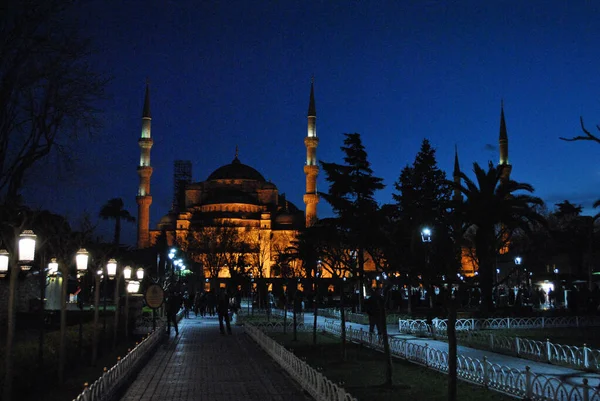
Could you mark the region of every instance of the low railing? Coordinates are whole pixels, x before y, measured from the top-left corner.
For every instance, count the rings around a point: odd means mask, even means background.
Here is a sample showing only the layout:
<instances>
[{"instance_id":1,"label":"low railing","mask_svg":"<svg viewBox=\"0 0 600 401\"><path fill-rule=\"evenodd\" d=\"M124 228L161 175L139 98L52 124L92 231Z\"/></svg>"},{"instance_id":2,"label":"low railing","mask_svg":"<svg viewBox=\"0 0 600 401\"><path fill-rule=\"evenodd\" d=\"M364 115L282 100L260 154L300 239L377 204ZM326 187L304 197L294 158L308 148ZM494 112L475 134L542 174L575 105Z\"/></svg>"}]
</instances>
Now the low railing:
<instances>
[{"instance_id":1,"label":"low railing","mask_svg":"<svg viewBox=\"0 0 600 401\"><path fill-rule=\"evenodd\" d=\"M76 397L74 401L99 401L110 400L113 395L128 381L132 373L134 373L147 356L149 351L153 350L160 342L165 334L164 328L160 327L146 337L124 357L92 384L84 388L83 392Z\"/></svg>"},{"instance_id":2,"label":"low railing","mask_svg":"<svg viewBox=\"0 0 600 401\"><path fill-rule=\"evenodd\" d=\"M457 375L460 379L516 397L532 400L557 401L600 401L600 389L589 386L586 378L582 379L582 384L573 384L561 381L557 378L535 373L527 366L524 371L491 363L484 356L483 360L458 355L457 360ZM389 338L389 344L392 355L427 367L444 373L448 373L448 353L428 346L412 343L401 339ZM355 330L349 324L346 329L346 337L348 341L365 344L379 351L383 351L383 341L379 335L361 330ZM340 321L326 320L325 324L318 328L337 336L341 335Z\"/></svg>"},{"instance_id":3,"label":"low railing","mask_svg":"<svg viewBox=\"0 0 600 401\"><path fill-rule=\"evenodd\" d=\"M322 374L300 359L281 345L266 335L258 328L250 324L245 327L246 332L282 367L302 386L302 388L318 401L358 401L345 390L334 383Z\"/></svg>"},{"instance_id":4,"label":"low railing","mask_svg":"<svg viewBox=\"0 0 600 401\"><path fill-rule=\"evenodd\" d=\"M592 316L569 316L567 317L542 317L520 318L500 318L478 319L473 318L467 319L457 319L455 327L457 331L486 329L490 330L501 329L518 329L576 327L591 327L600 326L600 317ZM429 331L428 321L423 319L399 319L399 331L405 333L418 334ZM437 319L430 321L437 331L445 331L447 327L447 319Z\"/></svg>"},{"instance_id":5,"label":"low railing","mask_svg":"<svg viewBox=\"0 0 600 401\"><path fill-rule=\"evenodd\" d=\"M368 315L364 313L353 313L348 309L345 313L345 320L349 322L360 324L369 324ZM341 313L339 309L332 309L329 308L325 309L319 309L319 314L324 317L327 317L337 319L341 319ZM387 324L394 324L399 321L401 317L407 315L390 314L386 314L386 320Z\"/></svg>"},{"instance_id":6,"label":"low railing","mask_svg":"<svg viewBox=\"0 0 600 401\"><path fill-rule=\"evenodd\" d=\"M457 341L463 345L486 349L495 352L513 355L527 359L555 364L577 369L596 371L600 371L600 350L590 348L585 345L582 347L553 343L548 339L545 341L534 340L513 336L503 336L488 332L474 331L457 331ZM445 331L435 332L435 337L443 338L447 340L447 336Z\"/></svg>"},{"instance_id":7,"label":"low railing","mask_svg":"<svg viewBox=\"0 0 600 401\"><path fill-rule=\"evenodd\" d=\"M118 361L113 367L103 373L103 375L90 385L86 385L82 393L80 393L73 401L106 401L111 399L129 381L130 377L138 371L148 356L159 344L166 334L164 327L164 323L157 324L156 330L152 331L123 358ZM183 310L176 315L179 322L183 316Z\"/></svg>"}]
</instances>

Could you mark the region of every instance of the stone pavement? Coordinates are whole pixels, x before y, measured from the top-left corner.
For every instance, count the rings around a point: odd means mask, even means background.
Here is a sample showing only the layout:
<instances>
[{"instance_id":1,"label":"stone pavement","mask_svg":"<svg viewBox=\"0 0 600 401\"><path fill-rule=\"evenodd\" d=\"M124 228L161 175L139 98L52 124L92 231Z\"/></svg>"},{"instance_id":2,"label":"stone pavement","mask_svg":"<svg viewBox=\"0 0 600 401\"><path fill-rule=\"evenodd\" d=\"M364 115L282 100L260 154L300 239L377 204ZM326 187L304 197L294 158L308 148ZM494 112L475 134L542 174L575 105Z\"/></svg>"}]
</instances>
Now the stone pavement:
<instances>
[{"instance_id":1,"label":"stone pavement","mask_svg":"<svg viewBox=\"0 0 600 401\"><path fill-rule=\"evenodd\" d=\"M286 374L244 331L243 327L232 326L233 335L220 335L218 321L215 317L211 318L192 317L189 319L182 319L179 325L179 335L175 337L173 329L169 338L164 345L160 345L156 353L138 375L122 397L121 401L246 401L308 401L313 399L305 394L297 383Z\"/></svg>"}]
</instances>

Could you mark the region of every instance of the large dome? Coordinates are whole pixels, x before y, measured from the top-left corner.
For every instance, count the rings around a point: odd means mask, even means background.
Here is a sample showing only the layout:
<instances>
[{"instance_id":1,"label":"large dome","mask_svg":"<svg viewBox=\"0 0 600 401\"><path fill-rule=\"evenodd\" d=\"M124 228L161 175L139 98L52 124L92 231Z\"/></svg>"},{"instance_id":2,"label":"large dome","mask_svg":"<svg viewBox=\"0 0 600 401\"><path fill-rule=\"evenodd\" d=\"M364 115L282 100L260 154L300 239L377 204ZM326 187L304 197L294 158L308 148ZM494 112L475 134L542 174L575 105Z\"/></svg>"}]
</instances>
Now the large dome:
<instances>
[{"instance_id":1,"label":"large dome","mask_svg":"<svg viewBox=\"0 0 600 401\"><path fill-rule=\"evenodd\" d=\"M218 180L226 180L239 179L246 180L265 181L264 177L255 169L247 165L241 163L237 157L235 157L231 164L225 165L217 169L209 175L207 181Z\"/></svg>"}]
</instances>

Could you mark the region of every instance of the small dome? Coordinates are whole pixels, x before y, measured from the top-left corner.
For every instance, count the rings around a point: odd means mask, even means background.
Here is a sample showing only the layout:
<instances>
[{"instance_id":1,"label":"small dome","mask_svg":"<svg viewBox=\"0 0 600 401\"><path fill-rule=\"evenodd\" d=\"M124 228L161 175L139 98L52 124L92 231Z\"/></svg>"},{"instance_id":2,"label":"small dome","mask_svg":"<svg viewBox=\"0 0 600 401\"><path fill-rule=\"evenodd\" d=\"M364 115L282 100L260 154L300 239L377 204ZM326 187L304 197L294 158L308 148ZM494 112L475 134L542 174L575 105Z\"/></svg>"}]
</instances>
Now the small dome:
<instances>
[{"instance_id":1,"label":"small dome","mask_svg":"<svg viewBox=\"0 0 600 401\"><path fill-rule=\"evenodd\" d=\"M231 164L220 167L210 174L207 181L218 180L230 180L234 179L251 180L265 182L265 178L256 170L249 166L241 163L237 157L235 157Z\"/></svg>"},{"instance_id":2,"label":"small dome","mask_svg":"<svg viewBox=\"0 0 600 401\"><path fill-rule=\"evenodd\" d=\"M158 224L159 229L160 228L169 228L175 225L176 219L175 215L171 213L168 214L163 216L160 220Z\"/></svg>"}]
</instances>

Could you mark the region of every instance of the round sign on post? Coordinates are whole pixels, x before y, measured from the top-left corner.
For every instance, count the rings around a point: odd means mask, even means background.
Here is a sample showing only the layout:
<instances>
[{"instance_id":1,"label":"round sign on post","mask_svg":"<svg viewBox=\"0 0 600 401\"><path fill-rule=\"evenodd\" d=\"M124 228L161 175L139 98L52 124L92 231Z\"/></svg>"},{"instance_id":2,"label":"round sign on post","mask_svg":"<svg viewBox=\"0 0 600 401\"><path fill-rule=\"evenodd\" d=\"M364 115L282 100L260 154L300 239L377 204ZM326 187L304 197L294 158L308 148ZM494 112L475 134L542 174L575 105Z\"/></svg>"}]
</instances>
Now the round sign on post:
<instances>
[{"instance_id":1,"label":"round sign on post","mask_svg":"<svg viewBox=\"0 0 600 401\"><path fill-rule=\"evenodd\" d=\"M151 284L146 290L144 296L147 306L153 309L159 308L163 303L165 298L164 291L159 284Z\"/></svg>"}]
</instances>

